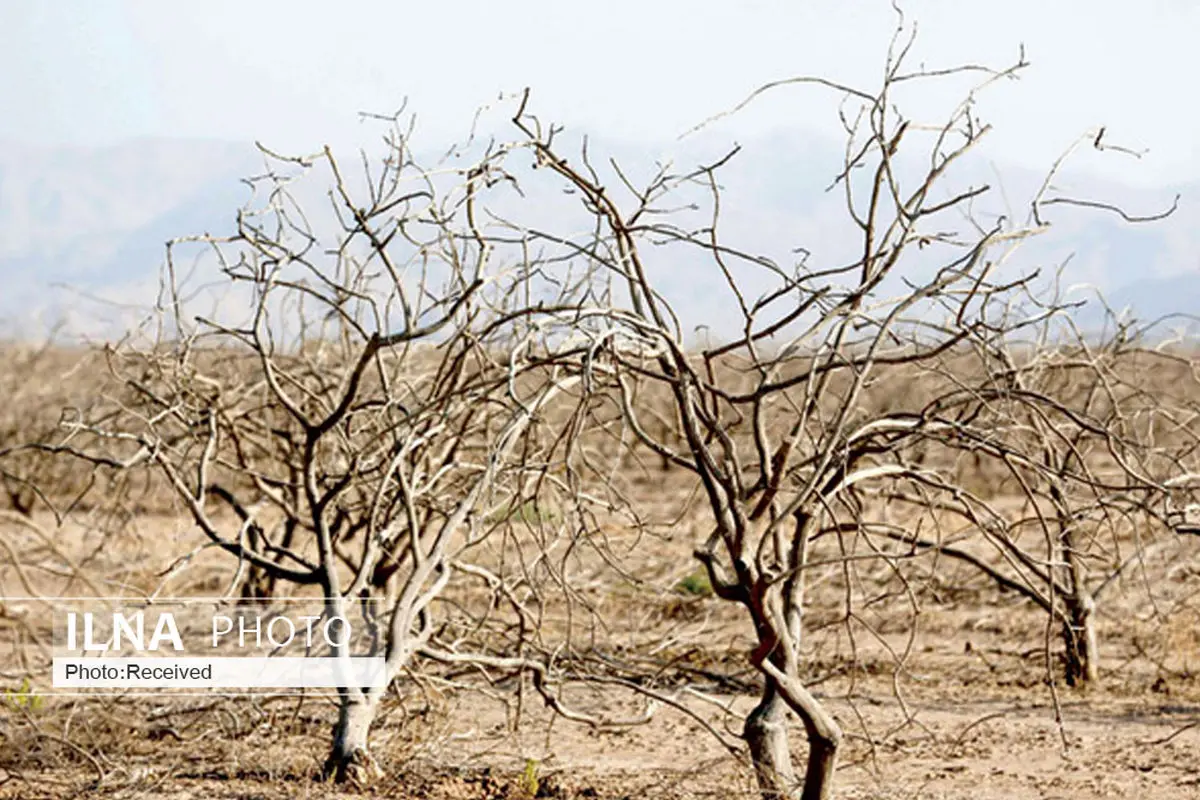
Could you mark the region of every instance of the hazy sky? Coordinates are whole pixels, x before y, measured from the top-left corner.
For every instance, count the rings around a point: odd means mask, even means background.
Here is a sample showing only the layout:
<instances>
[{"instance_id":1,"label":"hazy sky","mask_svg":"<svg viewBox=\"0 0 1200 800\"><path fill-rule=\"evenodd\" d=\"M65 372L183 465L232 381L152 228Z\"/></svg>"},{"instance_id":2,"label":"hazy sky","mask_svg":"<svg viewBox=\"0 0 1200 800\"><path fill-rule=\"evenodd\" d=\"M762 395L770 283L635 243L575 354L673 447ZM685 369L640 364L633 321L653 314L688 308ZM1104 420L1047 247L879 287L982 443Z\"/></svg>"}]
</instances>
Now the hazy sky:
<instances>
[{"instance_id":1,"label":"hazy sky","mask_svg":"<svg viewBox=\"0 0 1200 800\"><path fill-rule=\"evenodd\" d=\"M761 82L808 72L868 86L875 84L896 16L883 0L685 0L603 0L466 0L438 3L290 0L175 2L154 0L0 0L0 139L49 143L98 143L145 135L252 139L293 151L352 140L357 129L356 111L393 111L407 96L428 141L460 135L477 105L530 85L543 115L611 138L667 141L692 124L737 102ZM965 60L1002 65L1014 59L1022 42L1033 65L1023 80L987 94L980 113L998 127L991 148L1005 159L1040 168L1089 127L1107 124L1112 141L1151 150L1138 165L1108 157L1086 167L1143 183L1200 178L1200 116L1191 86L1200 69L1200 4L1177 0L996 0L912 0L903 6L920 30L915 60L934 68ZM757 103L733 125L737 135L794 127L837 133L819 89L789 88ZM929 87L920 102L947 101L952 95Z\"/></svg>"}]
</instances>

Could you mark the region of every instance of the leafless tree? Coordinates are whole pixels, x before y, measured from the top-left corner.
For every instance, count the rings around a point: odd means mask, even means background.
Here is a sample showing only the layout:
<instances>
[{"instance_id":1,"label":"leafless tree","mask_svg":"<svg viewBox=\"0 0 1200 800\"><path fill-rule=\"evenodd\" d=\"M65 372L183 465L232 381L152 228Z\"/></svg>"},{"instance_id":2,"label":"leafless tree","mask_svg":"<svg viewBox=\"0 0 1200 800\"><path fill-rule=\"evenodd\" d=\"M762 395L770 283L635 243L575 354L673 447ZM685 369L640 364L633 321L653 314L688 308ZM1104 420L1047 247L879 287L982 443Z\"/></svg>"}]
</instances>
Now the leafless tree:
<instances>
[{"instance_id":1,"label":"leafless tree","mask_svg":"<svg viewBox=\"0 0 1200 800\"><path fill-rule=\"evenodd\" d=\"M955 186L956 169L990 128L976 117L977 89L1022 71L1024 58L1007 69L906 70L912 42L900 28L890 50L881 86L868 92L823 79L803 78L767 85L817 84L845 96L846 158L833 183L861 237L849 263L784 266L721 238L721 169L736 152L687 173L662 168L640 184L617 166L601 168L588 150L565 157L558 127L541 123L523 103L514 120L539 166L557 174L594 222L584 234L557 235L512 223L527 239L585 262L611 282L611 302L576 329L592 342L583 385L621 407L612 437L634 439L664 463L693 474L714 526L696 552L718 597L744 606L758 640L749 658L765 679L760 702L745 720L744 733L764 797L829 798L843 735L842 725L806 686L805 647L809 581L836 582L844 598L838 619L851 643L864 634L893 652L899 673L913 638L896 650L868 621L867 606L886 596L906 597L915 615L919 602L905 565L945 554L965 559L1044 606L1066 635L1070 679L1087 678L1095 663L1089 619L1096 590L1087 580L1085 563L1101 548L1102 531L1160 516L1163 483L1194 447L1194 436L1181 448L1158 448L1178 420L1159 409L1126 368L1143 352L1117 334L1096 346L1072 327L1071 306L1036 268L1018 269L1012 257L1023 240L1048 228L1049 181L1031 200L1028 220L982 220L977 208L988 186ZM662 278L664 254L674 249L689 254L670 263L719 275L727 295L728 320L712 320L710 342L694 348ZM925 125L900 113L894 95L911 82L981 76L981 81L941 124ZM807 766L798 780L791 763L785 724L788 708L797 714L808 736ZM693 201L697 186L710 192L708 222L688 228L670 211ZM994 477L1017 489L1018 508L1007 507L976 482ZM961 537L989 544L1014 574L958 545ZM891 573L895 586L865 598L867 571ZM771 285L756 297L747 291L747 274ZM1045 553L1035 554L1029 532L1039 530Z\"/></svg>"},{"instance_id":2,"label":"leafless tree","mask_svg":"<svg viewBox=\"0 0 1200 800\"><path fill-rule=\"evenodd\" d=\"M1024 343L1005 342L991 352L976 351L973 359L990 373L981 377L971 364L958 364L958 373L943 375L958 385L957 392L937 399L940 406L968 409L977 438L937 441L944 451L957 457L954 498L947 502L908 487L881 495L902 520L905 506L936 504L951 523L926 528L930 535L884 534L960 561L983 572L1001 588L1017 592L1047 612L1048 626L1059 628L1064 678L1072 687L1097 681L1100 663L1097 606L1152 549L1167 545L1180 518L1170 505L1196 460L1197 442L1192 406L1196 379L1190 359L1159 345L1131 324L1117 325L1110 335L1084 336L1065 315L1055 315L1041 323Z\"/></svg>"},{"instance_id":3,"label":"leafless tree","mask_svg":"<svg viewBox=\"0 0 1200 800\"><path fill-rule=\"evenodd\" d=\"M363 158L361 174L348 175L330 150L295 160L266 153L267 172L251 181L256 195L238 216L235 236L181 240L170 245L159 322L149 339L134 339L109 353L113 371L134 395L119 418L69 423L107 445L82 456L128 469L146 465L164 477L211 544L237 559L233 588L252 578L254 596L311 587L321 591L329 616L342 615L348 605L373 603L378 610L388 684L422 657L439 663L472 665L478 670L528 674L544 701L561 714L598 725L606 722L566 708L554 689L548 657L524 644L537 628L527 585L554 542L518 512L530 501L553 502L560 519L555 535L571 537L574 509L589 503L562 482L558 452L570 438L572 392L580 382L580 352L557 321L578 310L582 283L554 284L490 239L479 208L488 193L508 190L502 148L479 143L468 166L419 167L411 155L408 129L391 122L381 162ZM365 784L380 774L367 737L385 688L339 688L339 716L325 770L331 778ZM197 244L209 248L219 274L207 288L194 288L176 267L178 253ZM331 187L324 208L304 205L301 190L317 174ZM442 604L448 587L464 583L485 589L486 599ZM477 646L473 631L495 627L510 633ZM461 618L467 604L479 609L478 617ZM524 545L523 558L504 557ZM507 609L509 622L494 622Z\"/></svg>"},{"instance_id":4,"label":"leafless tree","mask_svg":"<svg viewBox=\"0 0 1200 800\"><path fill-rule=\"evenodd\" d=\"M93 505L100 495L115 492L121 477L101 474L69 459L55 457L70 443L64 441L59 424L63 408L83 409L91 418L100 418L107 403L107 373L102 356L91 349L65 343L53 333L40 343L14 341L0 343L0 391L7 400L0 418L0 505L30 518L39 513L59 517L66 511L84 504Z\"/></svg>"}]
</instances>

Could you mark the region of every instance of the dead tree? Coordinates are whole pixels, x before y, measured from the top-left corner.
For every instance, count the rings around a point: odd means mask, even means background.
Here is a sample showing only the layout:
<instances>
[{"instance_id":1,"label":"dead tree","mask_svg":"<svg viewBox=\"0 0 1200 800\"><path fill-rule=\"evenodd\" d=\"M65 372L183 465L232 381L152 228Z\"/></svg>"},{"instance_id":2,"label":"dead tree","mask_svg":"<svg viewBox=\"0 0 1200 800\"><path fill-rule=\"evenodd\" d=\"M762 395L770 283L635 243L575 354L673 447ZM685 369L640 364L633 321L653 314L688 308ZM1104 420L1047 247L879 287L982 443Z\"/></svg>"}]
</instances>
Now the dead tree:
<instances>
[{"instance_id":1,"label":"dead tree","mask_svg":"<svg viewBox=\"0 0 1200 800\"><path fill-rule=\"evenodd\" d=\"M1016 592L1042 609L1061 640L1062 675L1071 687L1094 683L1100 675L1098 604L1121 584L1121 578L1153 549L1169 543L1176 518L1168 501L1182 492L1174 486L1191 471L1198 451L1191 404L1196 382L1189 359L1155 344L1147 333L1128 323L1115 326L1108 335L1084 335L1067 316L1055 313L1033 327L1024 342L1000 341L946 366L942 379L954 381L956 388L939 396L925 411L971 421L930 436L923 448L926 466L939 452L952 484L937 484L939 498L917 484L891 487L873 498L898 513L892 521L922 517L932 504L942 512L918 533L881 530L882 535L952 558L982 572L1002 589Z\"/></svg>"},{"instance_id":2,"label":"dead tree","mask_svg":"<svg viewBox=\"0 0 1200 800\"><path fill-rule=\"evenodd\" d=\"M1077 562L1093 541L1096 516L1145 508L1158 481L1143 465L1123 399L1108 389L1111 350L1081 355L1067 343L1039 337L1049 324L1069 326L1070 308L1033 267L1019 270L1012 258L1022 240L1044 229L1045 190L1032 198L1029 222L1001 217L985 223L972 213L989 187L955 185L956 167L990 129L975 117L975 90L940 125L923 125L899 112L894 93L911 82L977 72L985 84L1016 75L1024 60L1007 69L905 70L911 40L897 34L878 90L865 91L810 77L781 82L830 86L845 95L846 159L833 182L861 239L849 263L781 265L720 238L721 168L735 153L683 174L662 168L641 185L616 166L607 184L589 151L565 157L556 126L545 126L522 105L514 119L538 165L558 175L594 221L587 234L557 236L525 227L521 234L596 267L612 282L611 305L599 305L578 332L590 338L592 354L584 374L587 390L621 405L620 433L634 438L665 462L692 473L712 518L711 532L695 551L718 597L744 607L758 642L748 657L765 679L760 703L745 719L744 734L764 797L830 798L843 727L805 685L806 586L813 575L832 577L845 592L840 618L849 635L864 630L858 575L869 565L884 565L910 593L902 566L946 547L923 537L947 511L970 519L966 535L990 541L1019 572L1010 582L1037 596L1075 639L1090 610ZM726 289L729 318L712 344L692 346L657 262L669 247L685 251L687 270L712 270ZM964 458L984 462L1019 485L1062 567L1040 567L1013 526L1028 525L972 491L979 469L961 469ZM810 750L802 777L792 767L784 721L790 708L804 725ZM676 223L670 211L693 202L696 186L709 191L711 217L701 226ZM755 298L739 277L750 272L771 285ZM657 389L671 413L650 412L642 398ZM667 416L676 427L666 436L659 421ZM1051 597L1034 586L1044 573Z\"/></svg>"},{"instance_id":3,"label":"dead tree","mask_svg":"<svg viewBox=\"0 0 1200 800\"><path fill-rule=\"evenodd\" d=\"M112 369L137 397L117 420L74 423L109 445L110 453L90 456L129 468L146 464L163 476L212 545L229 553L239 576L249 570L267 590L318 590L331 617L354 603L376 603L388 684L420 658L533 675L533 685L551 707L577 720L600 722L564 707L552 687L549 666L518 647L467 649L439 598L453 584L472 580L496 596L479 606L524 613L502 569L472 557L521 522L506 513L556 470L546 447L563 441L550 410L565 402L579 381L578 356L543 320L578 308L577 289L540 283L528 264L512 260L488 236L480 198L511 183L502 168L503 149L483 148L467 167L420 168L414 161L405 130L393 123L379 164L363 159L363 175L348 176L329 149L310 157L285 160L266 151L268 171L252 181L257 195L238 216L236 236L198 238L218 267L219 302L210 289L193 291L176 265L184 239L169 248L158 335L111 351ZM339 689L339 713L325 770L332 779L367 783L380 772L367 738L385 687ZM302 193L317 174L330 186L323 215Z\"/></svg>"}]
</instances>

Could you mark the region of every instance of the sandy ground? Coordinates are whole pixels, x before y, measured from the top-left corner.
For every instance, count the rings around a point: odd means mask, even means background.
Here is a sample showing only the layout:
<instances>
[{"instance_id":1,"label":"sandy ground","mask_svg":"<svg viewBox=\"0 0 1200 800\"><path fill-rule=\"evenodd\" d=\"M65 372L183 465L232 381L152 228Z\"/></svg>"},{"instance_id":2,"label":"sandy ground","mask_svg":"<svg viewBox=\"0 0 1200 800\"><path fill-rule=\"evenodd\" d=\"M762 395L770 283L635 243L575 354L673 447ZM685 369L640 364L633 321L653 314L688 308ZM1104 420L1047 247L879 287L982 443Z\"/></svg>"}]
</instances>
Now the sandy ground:
<instances>
[{"instance_id":1,"label":"sandy ground","mask_svg":"<svg viewBox=\"0 0 1200 800\"><path fill-rule=\"evenodd\" d=\"M662 691L696 716L664 704L648 724L609 732L549 718L540 706L528 706L515 733L501 703L484 695L457 694L423 707L414 696L391 704L373 734L375 752L389 776L366 792L342 790L317 781L332 708L319 700L235 701L191 715L182 701L165 717L139 704L136 715L118 702L80 707L73 740L91 755L75 756L53 740L36 741L16 732L20 721L8 715L12 744L26 742L24 753L1 749L0 798L61 798L82 796L196 798L372 797L501 798L530 796L529 774L535 774L538 797L755 797L750 769L698 723L702 719L734 746L741 716L754 704L753 696ZM904 694L907 716L883 678L863 680L850 703L844 698L824 697L848 734L836 794L846 798L1200 798L1200 686L1189 680L1140 688L1116 681L1114 690L1059 691L1060 725L1047 686L979 686L937 679ZM638 694L606 688L568 691L568 699L588 711L632 716L645 706ZM803 730L792 730L794 759L804 758ZM211 707L210 700L187 701Z\"/></svg>"},{"instance_id":2,"label":"sandy ground","mask_svg":"<svg viewBox=\"0 0 1200 800\"><path fill-rule=\"evenodd\" d=\"M690 723L663 713L652 725L622 734L587 733L559 724L548 742L542 732L523 741L462 738L463 752L444 751L445 764L425 758L397 762L386 745L376 749L392 775L368 793L339 791L315 782L315 762L296 752L321 747L314 739L279 739L261 731L231 744L230 748L165 743L148 756L115 764L97 787L94 774L78 768L8 774L0 798L24 798L90 796L195 798L378 797L521 797L525 762L536 754L541 795L572 797L671 797L754 796L748 770L723 754L718 744L696 735ZM1200 708L1165 705L1135 710L1110 702L1072 702L1066 710L1065 751L1050 708L986 703L963 703L923 709L911 726L873 747L855 746L858 757L844 764L838 775L838 796L852 798L1101 798L1119 797L1192 798L1200 796L1200 729L1185 729Z\"/></svg>"},{"instance_id":3,"label":"sandy ground","mask_svg":"<svg viewBox=\"0 0 1200 800\"><path fill-rule=\"evenodd\" d=\"M640 632L654 627L668 644L657 655L670 668L642 688L665 698L647 725L606 731L551 718L529 690L514 732L511 684L450 691L436 674L402 682L373 730L373 749L388 776L366 791L350 791L318 781L334 711L329 701L290 698L87 701L71 704L51 698L36 710L0 699L0 799L73 798L406 798L625 798L756 797L752 772L722 741L741 751L737 735L758 681L744 660L751 641L740 611L718 600L663 591L655 598L623 599ZM863 636L854 674L836 671L847 662L840 633L814 640L809 679L847 732L835 795L844 798L1200 798L1200 600L1195 599L1200 539L1163 552L1102 610L1102 685L1081 692L1057 685L1058 711L1046 679L1044 620L1030 605L978 582L939 591L926 602L904 666ZM582 710L615 718L632 718L644 711L647 695L625 685L570 684L564 697ZM908 645L905 619L881 618L878 627L895 653ZM158 575L169 561L136 558L114 551L106 555L126 569ZM800 764L805 754L803 730L793 725L792 756ZM665 554L658 582L669 589L678 579ZM1145 585L1154 590L1157 611L1146 604ZM220 592L223 577L207 588ZM661 569L650 559L647 574Z\"/></svg>"}]
</instances>

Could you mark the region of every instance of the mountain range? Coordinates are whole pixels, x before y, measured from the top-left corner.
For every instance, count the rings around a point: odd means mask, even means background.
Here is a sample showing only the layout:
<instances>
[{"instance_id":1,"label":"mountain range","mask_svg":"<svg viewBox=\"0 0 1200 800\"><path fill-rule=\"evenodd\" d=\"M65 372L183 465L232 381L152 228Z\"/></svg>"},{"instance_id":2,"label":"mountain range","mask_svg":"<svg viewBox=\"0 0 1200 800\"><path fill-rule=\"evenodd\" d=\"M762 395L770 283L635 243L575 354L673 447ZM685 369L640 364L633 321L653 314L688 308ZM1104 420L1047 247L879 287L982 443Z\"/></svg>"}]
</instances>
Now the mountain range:
<instances>
[{"instance_id":1,"label":"mountain range","mask_svg":"<svg viewBox=\"0 0 1200 800\"><path fill-rule=\"evenodd\" d=\"M105 147L43 147L0 142L0 334L38 337L58 323L75 333L108 333L153 302L166 241L176 236L231 232L236 211L250 196L243 177L263 171L263 155L249 143L178 139L143 139ZM1117 185L1077 171L1060 179L1057 195L1118 203L1132 214L1154 215L1180 196L1176 212L1162 222L1130 224L1113 210L1060 205L1045 210L1054 223L1046 236L1036 237L1022 257L1044 264L1047 274L1064 262L1063 283L1095 286L1115 308L1129 307L1140 319L1200 311L1200 183L1149 190ZM801 248L810 252L810 264L832 263L855 247L855 232L845 214L841 191L825 191L840 163L839 147L794 133L775 132L746 142L720 175L729 195L722 227L739 246L784 264ZM964 168L962 185L992 184L990 213L1025 213L1017 198L1030 196L1042 177L1030 171L979 160ZM719 275L700 276L680 263L664 273L665 286L696 325L722 314ZM594 140L589 147L646 174L660 148ZM680 148L679 164L704 158L704 144ZM313 186L307 196L317 198L327 187Z\"/></svg>"}]
</instances>

